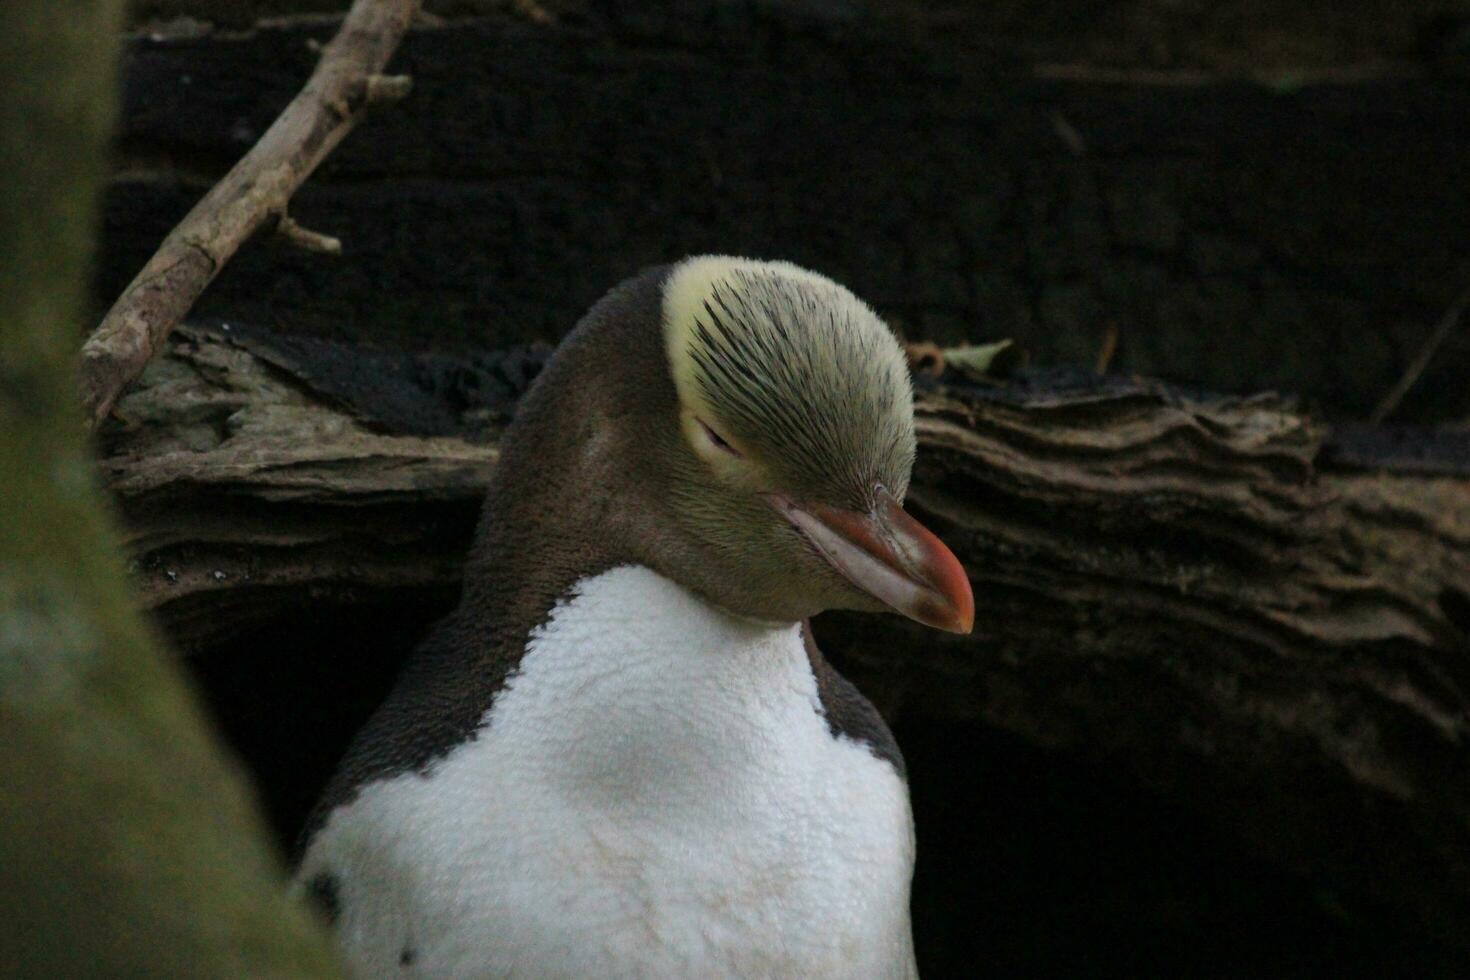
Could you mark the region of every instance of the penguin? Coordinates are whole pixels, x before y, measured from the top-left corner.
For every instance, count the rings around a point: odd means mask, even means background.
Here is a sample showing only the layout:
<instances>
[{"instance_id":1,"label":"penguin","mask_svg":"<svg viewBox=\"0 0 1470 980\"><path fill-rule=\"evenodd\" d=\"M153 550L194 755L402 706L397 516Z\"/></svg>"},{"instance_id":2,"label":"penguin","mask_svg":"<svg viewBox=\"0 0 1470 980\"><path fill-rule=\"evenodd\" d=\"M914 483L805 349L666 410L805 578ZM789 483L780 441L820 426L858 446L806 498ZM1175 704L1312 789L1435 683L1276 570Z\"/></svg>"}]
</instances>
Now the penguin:
<instances>
[{"instance_id":1,"label":"penguin","mask_svg":"<svg viewBox=\"0 0 1470 980\"><path fill-rule=\"evenodd\" d=\"M973 618L972 588L954 553L902 508L916 449L911 383L900 344L876 313L836 281L786 262L703 255L642 272L599 299L558 347L506 431L467 565L461 601L412 654L392 692L355 739L307 825L295 882L327 911L352 974L363 977L528 978L710 977L915 978L909 906L915 843L903 758L880 714L816 649L807 619L829 608L893 612L945 631L969 632Z\"/></svg>"}]
</instances>

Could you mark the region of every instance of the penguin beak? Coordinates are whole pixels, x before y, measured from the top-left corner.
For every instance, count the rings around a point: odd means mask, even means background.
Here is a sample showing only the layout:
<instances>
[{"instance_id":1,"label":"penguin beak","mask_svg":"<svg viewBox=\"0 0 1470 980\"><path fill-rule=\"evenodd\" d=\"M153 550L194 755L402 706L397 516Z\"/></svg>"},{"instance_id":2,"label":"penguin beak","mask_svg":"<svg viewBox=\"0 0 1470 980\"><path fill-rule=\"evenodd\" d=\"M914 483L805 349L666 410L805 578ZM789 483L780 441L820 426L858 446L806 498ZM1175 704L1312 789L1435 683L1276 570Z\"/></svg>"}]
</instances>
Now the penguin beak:
<instances>
[{"instance_id":1,"label":"penguin beak","mask_svg":"<svg viewBox=\"0 0 1470 980\"><path fill-rule=\"evenodd\" d=\"M955 555L935 535L908 514L886 489L879 488L869 514L823 505L801 505L778 493L765 496L839 573L859 589L910 619L951 632L970 633L973 623L973 595L966 573Z\"/></svg>"}]
</instances>

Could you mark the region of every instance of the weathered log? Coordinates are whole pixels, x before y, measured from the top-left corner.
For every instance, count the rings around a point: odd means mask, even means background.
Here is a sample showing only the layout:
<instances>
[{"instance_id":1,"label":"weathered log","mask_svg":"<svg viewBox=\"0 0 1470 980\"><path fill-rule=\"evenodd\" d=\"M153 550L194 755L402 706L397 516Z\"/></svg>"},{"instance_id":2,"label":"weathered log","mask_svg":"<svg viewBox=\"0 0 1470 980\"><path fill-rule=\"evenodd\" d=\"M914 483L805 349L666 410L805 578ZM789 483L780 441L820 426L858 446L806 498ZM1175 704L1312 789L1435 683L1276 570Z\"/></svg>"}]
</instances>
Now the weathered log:
<instances>
[{"instance_id":1,"label":"weathered log","mask_svg":"<svg viewBox=\"0 0 1470 980\"><path fill-rule=\"evenodd\" d=\"M201 650L251 624L271 620L285 609L324 599L363 602L376 591L449 587L458 577L461 558L495 450L454 438L376 434L278 375L277 370L238 347L183 327L183 333L146 372L144 382L121 400L108 442L107 479L122 508L137 569L141 602L158 612L174 640L186 650Z\"/></svg>"},{"instance_id":2,"label":"weathered log","mask_svg":"<svg viewBox=\"0 0 1470 980\"><path fill-rule=\"evenodd\" d=\"M1388 392L1467 283L1470 85L1409 66L1397 74L1264 85L1200 74L1126 76L1037 68L1011 40L1020 22L1046 18L1030 4L996 37L914 18L865 16L859 3L657 4L607 3L547 26L509 15L410 31L399 55L417 83L403 111L370 117L294 200L300 220L342 236L347 262L281 249L242 253L202 300L201 315L242 316L356 344L368 339L443 349L555 340L607 287L645 265L705 250L790 258L839 278L914 336L946 343L1011 336L1045 363L1092 363L1116 329L1115 371L1194 381L1227 392L1289 387L1339 415L1363 417ZM176 220L278 113L313 66L306 40L327 38L332 25L301 23L199 37L135 37L128 46L120 172L108 197L98 296L110 303ZM1394 417L1422 423L1470 416L1470 332L1449 337Z\"/></svg>"},{"instance_id":3,"label":"weathered log","mask_svg":"<svg viewBox=\"0 0 1470 980\"><path fill-rule=\"evenodd\" d=\"M1195 819L1325 889L1334 908L1436 949L1470 952L1461 924L1470 912L1470 745L1470 457L1465 440L1441 435L1429 457L1375 464L1371 439L1334 455L1327 429L1277 397L1221 398L1138 380L1041 371L992 388L958 385L924 390L918 404L921 450L909 502L962 556L975 585L976 634L954 638L912 628L894 617L830 616L817 624L822 641L892 717L977 721L1120 768L1179 801ZM300 628L323 608L441 607L451 601L484 481L495 463L494 436L539 357L391 357L235 328L184 331L123 401L105 436L107 479L122 508L143 600L196 661L209 661L242 629Z\"/></svg>"}]
</instances>

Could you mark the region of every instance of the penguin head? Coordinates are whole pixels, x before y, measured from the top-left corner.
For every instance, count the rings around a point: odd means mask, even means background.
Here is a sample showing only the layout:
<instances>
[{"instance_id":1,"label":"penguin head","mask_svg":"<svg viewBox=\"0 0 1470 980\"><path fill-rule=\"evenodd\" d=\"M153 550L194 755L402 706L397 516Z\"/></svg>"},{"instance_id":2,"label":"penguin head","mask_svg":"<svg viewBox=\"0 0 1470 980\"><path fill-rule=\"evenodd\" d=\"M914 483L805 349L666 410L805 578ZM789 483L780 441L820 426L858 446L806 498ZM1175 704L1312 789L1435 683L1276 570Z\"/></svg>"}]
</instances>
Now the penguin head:
<instances>
[{"instance_id":1,"label":"penguin head","mask_svg":"<svg viewBox=\"0 0 1470 980\"><path fill-rule=\"evenodd\" d=\"M902 509L916 449L911 384L903 351L888 327L864 302L830 279L790 264L705 255L673 265L663 283L658 325L675 400L661 440L651 433L647 443L663 476L661 514L652 549L667 573L694 584L713 601L739 615L786 622L832 608L893 611L937 628L968 633L973 621L973 596L963 568L947 546Z\"/></svg>"}]
</instances>

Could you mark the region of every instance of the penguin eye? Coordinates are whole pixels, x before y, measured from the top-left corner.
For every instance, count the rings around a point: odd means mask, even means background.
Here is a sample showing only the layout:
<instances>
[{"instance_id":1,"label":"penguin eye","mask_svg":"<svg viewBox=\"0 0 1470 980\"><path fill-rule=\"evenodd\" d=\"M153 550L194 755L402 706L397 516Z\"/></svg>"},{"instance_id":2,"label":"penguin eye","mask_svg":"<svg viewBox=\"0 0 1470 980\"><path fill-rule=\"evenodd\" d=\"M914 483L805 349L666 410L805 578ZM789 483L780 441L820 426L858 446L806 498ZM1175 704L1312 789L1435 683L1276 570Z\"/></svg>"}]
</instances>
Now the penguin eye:
<instances>
[{"instance_id":1,"label":"penguin eye","mask_svg":"<svg viewBox=\"0 0 1470 980\"><path fill-rule=\"evenodd\" d=\"M733 447L710 426L701 419L695 418L705 436L715 447L736 458L743 458L743 454Z\"/></svg>"}]
</instances>

